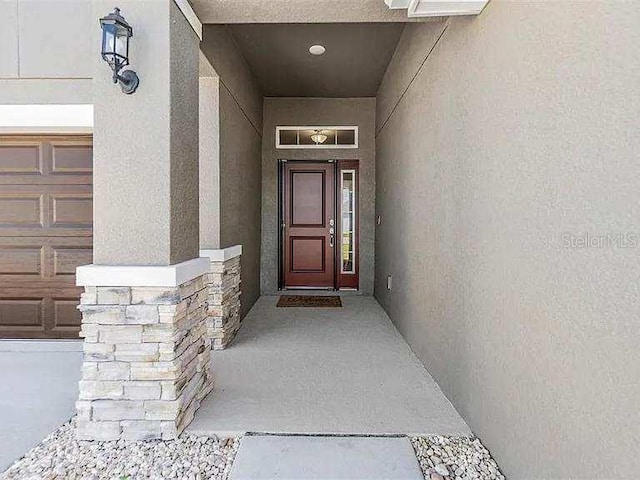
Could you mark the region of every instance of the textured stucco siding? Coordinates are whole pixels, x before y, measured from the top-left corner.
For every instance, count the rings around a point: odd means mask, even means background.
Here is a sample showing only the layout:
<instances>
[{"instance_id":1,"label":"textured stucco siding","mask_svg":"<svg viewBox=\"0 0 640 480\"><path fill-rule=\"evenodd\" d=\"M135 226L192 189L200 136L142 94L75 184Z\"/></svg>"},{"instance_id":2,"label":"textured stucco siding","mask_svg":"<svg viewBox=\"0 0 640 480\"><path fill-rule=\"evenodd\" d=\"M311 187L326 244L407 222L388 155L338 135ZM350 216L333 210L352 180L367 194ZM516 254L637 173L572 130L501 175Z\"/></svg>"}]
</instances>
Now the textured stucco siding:
<instances>
[{"instance_id":1,"label":"textured stucco siding","mask_svg":"<svg viewBox=\"0 0 640 480\"><path fill-rule=\"evenodd\" d=\"M383 0L359 0L355 1L333 0L271 0L267 2L263 0L193 0L194 8L203 23L222 24L245 23L330 23L353 22L407 22L407 10L390 10L385 4Z\"/></svg>"},{"instance_id":2,"label":"textured stucco siding","mask_svg":"<svg viewBox=\"0 0 640 480\"><path fill-rule=\"evenodd\" d=\"M203 41L201 45L201 50L210 64L215 70L221 81L233 96L251 124L261 132L263 111L262 100L262 93L241 53L227 27L223 25L205 25L203 35Z\"/></svg>"},{"instance_id":3,"label":"textured stucco siding","mask_svg":"<svg viewBox=\"0 0 640 480\"><path fill-rule=\"evenodd\" d=\"M209 25L204 28L204 38L201 47L203 53L219 78L219 213L219 249L241 244L243 248L241 263L241 316L245 315L260 295L261 175L262 95L250 72L226 27ZM211 214L216 215L212 207Z\"/></svg>"},{"instance_id":4,"label":"textured stucco siding","mask_svg":"<svg viewBox=\"0 0 640 480\"><path fill-rule=\"evenodd\" d=\"M170 152L172 161L170 171L172 188L171 197L171 263L176 263L198 257L200 248L199 239L199 83L199 39L175 2L170 2L170 36L171 102L170 109L171 121Z\"/></svg>"},{"instance_id":5,"label":"textured stucco siding","mask_svg":"<svg viewBox=\"0 0 640 480\"><path fill-rule=\"evenodd\" d=\"M199 142L199 157L200 215L200 249L220 249L220 150L219 146L220 132L220 108L219 93L220 85L218 77L202 76L202 68L199 89L199 125L200 129Z\"/></svg>"},{"instance_id":6,"label":"textured stucco siding","mask_svg":"<svg viewBox=\"0 0 640 480\"><path fill-rule=\"evenodd\" d=\"M243 318L260 295L260 242L261 222L260 218L261 200L261 136L253 127L227 89L223 86L220 90L221 153L220 174L220 200L221 212L220 223L221 227L220 236L221 248L241 244L243 248L242 257L241 314Z\"/></svg>"},{"instance_id":7,"label":"textured stucco siding","mask_svg":"<svg viewBox=\"0 0 640 480\"><path fill-rule=\"evenodd\" d=\"M375 199L375 143L374 139L375 119L375 98L328 99L324 98L264 98L263 158L262 173L262 254L261 288L263 294L272 294L277 291L278 271L278 185L277 175L279 159L302 160L359 159L360 201L360 290L366 294L373 294ZM278 125L303 125L359 126L359 149L275 149L275 132Z\"/></svg>"},{"instance_id":8,"label":"textured stucco siding","mask_svg":"<svg viewBox=\"0 0 640 480\"><path fill-rule=\"evenodd\" d=\"M137 27L135 41L131 45L132 68L138 72L141 83L135 94L125 96L112 81L99 54L92 57L94 76L94 263L105 265L168 265L199 257L198 202L198 38L172 1L142 2L123 0L120 4L129 22ZM112 7L111 3L102 0L93 2L95 18ZM94 41L98 41L100 28L94 31Z\"/></svg>"},{"instance_id":9,"label":"textured stucco siding","mask_svg":"<svg viewBox=\"0 0 640 480\"><path fill-rule=\"evenodd\" d=\"M376 140L376 206L382 220L376 235L376 297L474 432L482 439L510 479L636 478L639 467L637 440L640 433L640 335L639 310L640 246L570 247L566 235L633 235L639 240L640 170L638 166L640 101L637 89L640 84L640 4L636 2L510 2L493 0L478 18L453 18L426 62L430 40L438 37L429 26L407 28L399 46L425 42L412 61L415 77L390 69L378 98L401 98L377 124L381 127ZM386 290L386 275L393 275L393 291Z\"/></svg>"},{"instance_id":10,"label":"textured stucco siding","mask_svg":"<svg viewBox=\"0 0 640 480\"><path fill-rule=\"evenodd\" d=\"M0 79L0 104L7 105L72 104L89 104L93 103L92 83L91 79Z\"/></svg>"},{"instance_id":11,"label":"textured stucco siding","mask_svg":"<svg viewBox=\"0 0 640 480\"><path fill-rule=\"evenodd\" d=\"M0 16L3 24L0 30L0 104L66 104L91 103L92 55L99 53L99 47L93 48L92 31L99 28L92 15L91 0L46 1L34 0L1 0L0 5ZM60 29L60 23L51 19L64 18L64 29Z\"/></svg>"}]
</instances>

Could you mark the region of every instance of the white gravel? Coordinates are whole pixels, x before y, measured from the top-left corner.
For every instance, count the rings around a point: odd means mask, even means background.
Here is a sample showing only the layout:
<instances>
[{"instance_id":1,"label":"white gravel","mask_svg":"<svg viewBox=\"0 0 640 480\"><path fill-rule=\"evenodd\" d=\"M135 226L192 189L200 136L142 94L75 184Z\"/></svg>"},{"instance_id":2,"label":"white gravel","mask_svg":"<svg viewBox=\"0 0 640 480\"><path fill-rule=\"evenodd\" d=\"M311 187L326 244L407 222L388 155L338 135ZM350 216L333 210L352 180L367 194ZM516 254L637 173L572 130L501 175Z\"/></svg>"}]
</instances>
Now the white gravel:
<instances>
[{"instance_id":1,"label":"white gravel","mask_svg":"<svg viewBox=\"0 0 640 480\"><path fill-rule=\"evenodd\" d=\"M51 434L41 443L12 465L0 478L14 480L95 480L178 479L200 480L209 479L222 480L227 478L239 444L238 439L218 440L217 438L201 437L184 434L176 441L159 441L137 442L123 441L99 442L77 441L74 436L74 419Z\"/></svg>"},{"instance_id":2,"label":"white gravel","mask_svg":"<svg viewBox=\"0 0 640 480\"><path fill-rule=\"evenodd\" d=\"M159 441L137 442L124 441L100 442L77 441L74 435L74 420L71 420L46 438L0 476L2 480L133 480L141 479L226 480L239 446L239 438L220 440L214 437L202 437L186 434L176 441ZM410 438L426 480L505 480L496 463L478 438L470 437L429 436Z\"/></svg>"},{"instance_id":3,"label":"white gravel","mask_svg":"<svg viewBox=\"0 0 640 480\"><path fill-rule=\"evenodd\" d=\"M462 437L430 436L428 437L413 437L411 441L426 479L438 480L442 478L446 480L504 480L505 478L492 458L489 452L482 444L480 440L474 437Z\"/></svg>"}]
</instances>

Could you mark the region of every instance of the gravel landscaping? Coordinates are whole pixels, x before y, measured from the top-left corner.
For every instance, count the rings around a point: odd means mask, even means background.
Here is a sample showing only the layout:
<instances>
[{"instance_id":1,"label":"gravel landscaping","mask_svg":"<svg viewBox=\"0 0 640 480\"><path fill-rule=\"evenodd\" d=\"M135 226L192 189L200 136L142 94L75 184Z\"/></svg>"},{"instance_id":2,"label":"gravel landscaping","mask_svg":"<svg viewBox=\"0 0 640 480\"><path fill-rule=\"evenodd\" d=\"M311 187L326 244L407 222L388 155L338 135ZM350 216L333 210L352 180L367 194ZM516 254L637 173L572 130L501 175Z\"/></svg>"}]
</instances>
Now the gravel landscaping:
<instances>
[{"instance_id":1,"label":"gravel landscaping","mask_svg":"<svg viewBox=\"0 0 640 480\"><path fill-rule=\"evenodd\" d=\"M11 466L0 478L8 480L82 480L185 479L194 480L212 479L219 480L227 479L239 443L238 439L218 440L217 438L201 437L185 434L179 440L169 441L132 442L122 440L109 442L79 441L74 438L74 419L58 429Z\"/></svg>"},{"instance_id":2,"label":"gravel landscaping","mask_svg":"<svg viewBox=\"0 0 640 480\"><path fill-rule=\"evenodd\" d=\"M417 456L426 480L501 480L505 479L489 452L482 444L478 438L470 437L428 436L430 437L413 437L411 441Z\"/></svg>"},{"instance_id":3,"label":"gravel landscaping","mask_svg":"<svg viewBox=\"0 0 640 480\"><path fill-rule=\"evenodd\" d=\"M71 420L46 438L0 476L2 480L126 480L146 479L226 480L239 446L239 438L220 440L214 437L201 437L185 434L179 440L136 442L122 440L106 442L88 441L77 441L74 435L75 420ZM496 463L478 438L471 437L428 436L410 438L426 480L505 480Z\"/></svg>"}]
</instances>

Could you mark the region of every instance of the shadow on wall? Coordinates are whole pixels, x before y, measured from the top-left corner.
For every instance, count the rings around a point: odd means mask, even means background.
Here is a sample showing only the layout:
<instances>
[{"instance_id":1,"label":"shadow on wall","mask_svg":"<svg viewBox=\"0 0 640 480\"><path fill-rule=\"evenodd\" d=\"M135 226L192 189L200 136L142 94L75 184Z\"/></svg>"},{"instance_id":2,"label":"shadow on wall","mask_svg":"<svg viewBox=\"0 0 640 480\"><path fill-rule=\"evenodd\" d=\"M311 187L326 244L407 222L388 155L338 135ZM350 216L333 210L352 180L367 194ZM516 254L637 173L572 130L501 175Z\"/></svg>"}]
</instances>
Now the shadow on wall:
<instances>
[{"instance_id":1,"label":"shadow on wall","mask_svg":"<svg viewBox=\"0 0 640 480\"><path fill-rule=\"evenodd\" d=\"M204 25L201 52L219 77L219 138L218 153L220 199L219 210L219 244L215 248L224 248L235 245L243 245L241 315L245 316L260 294L260 250L261 222L260 218L261 196L262 93L229 33L225 25ZM215 159L216 151L209 156Z\"/></svg>"},{"instance_id":2,"label":"shadow on wall","mask_svg":"<svg viewBox=\"0 0 640 480\"><path fill-rule=\"evenodd\" d=\"M584 4L564 2L491 2L478 18L453 18L446 24L411 24L406 28L378 93L376 201L382 221L376 235L376 297L475 433L480 436L510 479L596 478L607 464L605 477L634 478L639 467L636 444L640 422L640 391L628 382L640 376L638 313L640 298L630 290L640 276L637 246L608 240L593 247L585 236L608 239L635 236L638 201L637 162L640 138L629 134L637 122L639 104L628 95L628 86L639 84L640 3L630 2L615 12L607 2L593 1L585 11ZM393 275L393 290L386 290L386 275Z\"/></svg>"}]
</instances>

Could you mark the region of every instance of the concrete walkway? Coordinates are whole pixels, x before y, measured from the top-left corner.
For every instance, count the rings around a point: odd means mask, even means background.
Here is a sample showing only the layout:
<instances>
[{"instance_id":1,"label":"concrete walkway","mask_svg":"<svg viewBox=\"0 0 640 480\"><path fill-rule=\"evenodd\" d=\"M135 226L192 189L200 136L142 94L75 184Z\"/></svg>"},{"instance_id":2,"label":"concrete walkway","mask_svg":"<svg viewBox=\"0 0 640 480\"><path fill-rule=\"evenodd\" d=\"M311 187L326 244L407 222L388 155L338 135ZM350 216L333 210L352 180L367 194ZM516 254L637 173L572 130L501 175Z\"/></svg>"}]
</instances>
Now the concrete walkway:
<instances>
[{"instance_id":1,"label":"concrete walkway","mask_svg":"<svg viewBox=\"0 0 640 480\"><path fill-rule=\"evenodd\" d=\"M0 473L75 414L75 403L77 399L82 357L82 343L78 341L60 342L34 341L0 341L0 383L4 392L0 397Z\"/></svg>"},{"instance_id":2,"label":"concrete walkway","mask_svg":"<svg viewBox=\"0 0 640 480\"><path fill-rule=\"evenodd\" d=\"M245 320L234 343L227 350L214 353L212 360L216 385L214 391L203 403L194 420L187 430L193 433L222 435L249 432L316 434L420 434L469 435L471 431L411 351L376 301L370 297L346 296L342 298L344 308L276 308L277 296L260 298Z\"/></svg>"}]
</instances>

